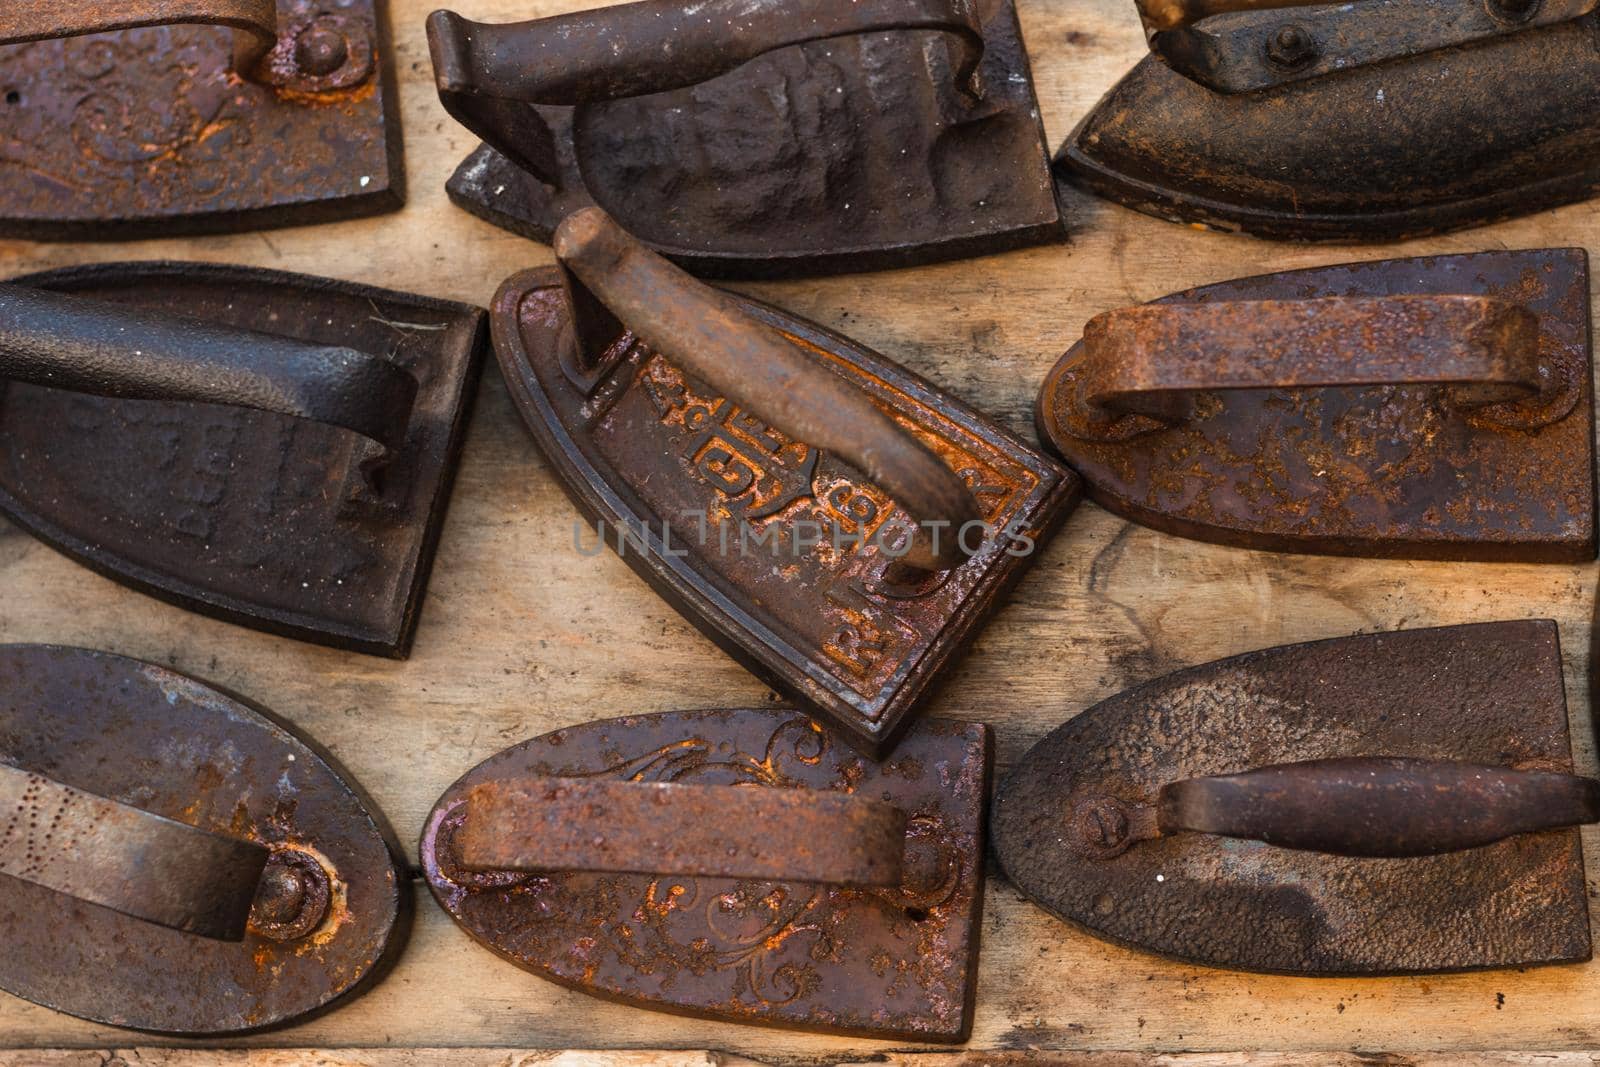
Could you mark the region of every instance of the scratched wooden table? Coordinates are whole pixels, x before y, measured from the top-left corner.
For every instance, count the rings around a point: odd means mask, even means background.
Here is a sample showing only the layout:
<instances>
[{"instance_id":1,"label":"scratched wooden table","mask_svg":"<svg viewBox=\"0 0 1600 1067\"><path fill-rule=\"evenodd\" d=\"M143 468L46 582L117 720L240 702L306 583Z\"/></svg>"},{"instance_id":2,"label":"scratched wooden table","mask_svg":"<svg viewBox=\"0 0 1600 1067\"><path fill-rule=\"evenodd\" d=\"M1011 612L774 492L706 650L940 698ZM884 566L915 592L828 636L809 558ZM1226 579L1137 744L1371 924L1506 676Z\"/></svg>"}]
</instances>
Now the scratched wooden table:
<instances>
[{"instance_id":1,"label":"scratched wooden table","mask_svg":"<svg viewBox=\"0 0 1600 1067\"><path fill-rule=\"evenodd\" d=\"M573 549L575 513L515 416L497 371L486 372L412 660L401 664L269 637L171 608L93 575L10 527L0 527L0 641L69 643L167 663L248 695L293 720L336 754L379 803L413 851L428 806L460 773L509 744L564 725L632 712L770 703L776 697L694 631L610 553L587 559ZM1055 725L1114 692L1176 668L1266 646L1373 630L1551 616L1561 624L1579 769L1596 771L1584 674L1596 567L1415 564L1272 555L1203 545L1153 533L1085 505L1043 554L930 711L994 724L1001 772ZM1105 944L1047 917L996 876L989 883L972 1062L995 1062L979 1051L1072 1050L1060 1063L1190 1062L1189 1051L1202 1063L1323 1064L1332 1050L1433 1051L1415 1062L1462 1063L1466 1052L1560 1051L1539 1063L1588 1063L1600 1040L1600 965L1415 979L1317 981L1236 974L1177 964ZM1404 254L1577 244L1600 248L1600 203L1423 243L1350 249L1298 248L1181 229L1087 197L1071 196L1072 244L908 271L743 288L870 344L1032 439L1031 409L1040 379L1095 313L1193 285L1250 273ZM469 942L419 888L419 922L396 971L366 996L303 1026L226 1042L229 1047L390 1051L236 1055L238 1063L521 1064L517 1049L682 1049L682 1056L565 1054L564 1064L852 1061L905 1051L911 1063L944 1059L885 1043L703 1022L604 1003L527 975ZM391 0L412 196L403 213L370 221L235 237L95 246L0 244L4 274L95 260L160 257L232 262L329 275L482 304L513 270L550 262L549 250L475 220L446 201L444 179L475 141L444 114L433 92L422 24L432 0ZM1137 20L1127 0L1018 0L1052 148L1143 50ZM214 1062L196 1046L95 1026L0 995L0 1048L121 1050L134 1063ZM592 7L592 0L471 0L462 12L496 22ZM14 1051L0 1063L103 1063L100 1054ZM1534 1057L1497 1054L1474 1063L1533 1063ZM479 1055L426 1050L478 1046Z\"/></svg>"}]
</instances>

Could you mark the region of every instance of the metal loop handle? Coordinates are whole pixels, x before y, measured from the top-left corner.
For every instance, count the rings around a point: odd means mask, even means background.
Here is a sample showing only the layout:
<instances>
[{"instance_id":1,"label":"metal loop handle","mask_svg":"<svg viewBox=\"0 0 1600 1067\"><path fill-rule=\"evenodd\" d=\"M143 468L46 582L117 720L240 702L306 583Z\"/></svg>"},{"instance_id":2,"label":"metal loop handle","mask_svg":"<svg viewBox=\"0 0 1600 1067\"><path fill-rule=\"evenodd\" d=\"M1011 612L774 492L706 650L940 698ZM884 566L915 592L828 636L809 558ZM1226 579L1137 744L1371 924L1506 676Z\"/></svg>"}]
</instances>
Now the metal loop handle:
<instances>
[{"instance_id":1,"label":"metal loop handle","mask_svg":"<svg viewBox=\"0 0 1600 1067\"><path fill-rule=\"evenodd\" d=\"M270 849L251 841L222 836L131 806L78 790L47 777L0 762L0 872L162 926L213 939L236 941L244 937Z\"/></svg>"},{"instance_id":2,"label":"metal loop handle","mask_svg":"<svg viewBox=\"0 0 1600 1067\"><path fill-rule=\"evenodd\" d=\"M1537 395L1547 383L1540 364L1540 331L1537 316L1515 303L1479 296L1420 296L1200 303L1158 303L1122 309L1095 317L1085 328L1083 351L1075 368L1070 432L1086 439L1120 439L1188 419L1198 394L1243 390L1302 390L1345 387L1434 385L1450 387L1453 400L1462 407L1479 407Z\"/></svg>"},{"instance_id":3,"label":"metal loop handle","mask_svg":"<svg viewBox=\"0 0 1600 1067\"><path fill-rule=\"evenodd\" d=\"M409 372L388 360L348 348L323 345L19 285L0 285L0 378L112 398L220 404L321 422L364 436L382 446L386 458L404 443L419 384Z\"/></svg>"},{"instance_id":4,"label":"metal loop handle","mask_svg":"<svg viewBox=\"0 0 1600 1067\"><path fill-rule=\"evenodd\" d=\"M1329 0L1135 0L1142 21L1149 32L1169 31L1189 26L1216 15L1244 12L1258 12L1328 5Z\"/></svg>"},{"instance_id":5,"label":"metal loop handle","mask_svg":"<svg viewBox=\"0 0 1600 1067\"><path fill-rule=\"evenodd\" d=\"M276 0L122 0L116 4L100 0L6 0L0 7L0 44L12 44L163 25L187 23L228 27L235 31L235 71L246 75L273 47L277 38L278 17Z\"/></svg>"},{"instance_id":6,"label":"metal loop handle","mask_svg":"<svg viewBox=\"0 0 1600 1067\"><path fill-rule=\"evenodd\" d=\"M476 135L550 186L559 186L560 169L550 128L530 105L571 106L685 88L728 72L770 51L824 39L884 31L935 30L954 35L959 42L958 86L975 98L984 42L973 0L646 0L635 3L508 25L475 24L450 11L436 11L428 18L427 31L439 96L447 111Z\"/></svg>"},{"instance_id":7,"label":"metal loop handle","mask_svg":"<svg viewBox=\"0 0 1600 1067\"><path fill-rule=\"evenodd\" d=\"M555 234L555 252L566 273L579 346L588 359L605 351L625 326L652 348L761 417L784 434L844 458L884 490L920 524L900 562L922 570L947 570L967 559L961 536L929 537L927 531L940 524L957 533L983 516L971 492L947 464L861 392L833 373L780 332L750 317L734 298L696 280L638 242L599 208L587 208L566 217Z\"/></svg>"},{"instance_id":8,"label":"metal loop handle","mask_svg":"<svg viewBox=\"0 0 1600 1067\"><path fill-rule=\"evenodd\" d=\"M1281 847L1355 857L1390 858L1430 856L1485 846L1518 835L1600 822L1600 781L1566 774L1407 758L1352 758L1314 761L1268 767L1236 775L1201 778L1168 784L1160 790L1156 822L1162 834L1186 831L1257 840Z\"/></svg>"},{"instance_id":9,"label":"metal loop handle","mask_svg":"<svg viewBox=\"0 0 1600 1067\"><path fill-rule=\"evenodd\" d=\"M455 845L463 868L476 871L624 873L800 882L893 889L904 884L907 814L880 800L832 792L758 786L674 784L617 780L552 778L482 783L470 791Z\"/></svg>"}]
</instances>

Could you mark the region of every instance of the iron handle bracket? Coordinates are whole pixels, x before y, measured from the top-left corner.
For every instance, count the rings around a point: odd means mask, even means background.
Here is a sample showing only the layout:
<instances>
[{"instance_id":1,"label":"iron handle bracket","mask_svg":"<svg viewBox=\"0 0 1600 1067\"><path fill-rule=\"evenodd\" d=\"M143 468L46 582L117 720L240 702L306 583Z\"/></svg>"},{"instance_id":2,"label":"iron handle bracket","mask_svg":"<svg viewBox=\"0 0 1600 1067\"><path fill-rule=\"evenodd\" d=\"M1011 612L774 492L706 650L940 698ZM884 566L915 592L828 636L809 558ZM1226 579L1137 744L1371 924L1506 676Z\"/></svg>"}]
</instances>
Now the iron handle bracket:
<instances>
[{"instance_id":1,"label":"iron handle bracket","mask_svg":"<svg viewBox=\"0 0 1600 1067\"><path fill-rule=\"evenodd\" d=\"M1189 419L1197 396L1217 392L1427 385L1446 387L1457 406L1476 409L1534 398L1555 384L1541 362L1539 318L1520 305L1493 298L1467 295L1151 304L1104 313L1086 324L1082 354L1075 369L1069 432L1086 440L1124 440Z\"/></svg>"},{"instance_id":2,"label":"iron handle bracket","mask_svg":"<svg viewBox=\"0 0 1600 1067\"><path fill-rule=\"evenodd\" d=\"M376 462L386 462L406 439L419 382L406 370L386 359L344 347L322 345L18 285L0 285L0 379L114 398L218 404L257 410L336 426L371 440L383 450Z\"/></svg>"},{"instance_id":3,"label":"iron handle bracket","mask_svg":"<svg viewBox=\"0 0 1600 1067\"><path fill-rule=\"evenodd\" d=\"M800 789L582 779L549 778L486 782L471 789L456 843L463 868L474 871L624 873L800 882L871 888L899 888L906 883L906 813L892 804L848 794Z\"/></svg>"},{"instance_id":4,"label":"iron handle bracket","mask_svg":"<svg viewBox=\"0 0 1600 1067\"><path fill-rule=\"evenodd\" d=\"M0 825L0 872L162 926L213 939L236 941L244 936L271 849L251 841L218 835L135 807L69 787L43 775L0 763L0 810L11 813Z\"/></svg>"}]
</instances>

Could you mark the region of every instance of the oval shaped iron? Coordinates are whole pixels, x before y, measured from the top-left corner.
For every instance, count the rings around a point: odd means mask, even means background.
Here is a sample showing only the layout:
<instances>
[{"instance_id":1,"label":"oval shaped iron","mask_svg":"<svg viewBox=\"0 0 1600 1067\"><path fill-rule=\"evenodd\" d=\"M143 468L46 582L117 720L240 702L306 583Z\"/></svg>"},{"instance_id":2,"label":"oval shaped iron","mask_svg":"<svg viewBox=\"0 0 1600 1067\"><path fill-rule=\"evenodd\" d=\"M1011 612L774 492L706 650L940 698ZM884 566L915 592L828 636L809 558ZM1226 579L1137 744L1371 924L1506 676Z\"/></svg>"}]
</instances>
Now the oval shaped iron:
<instances>
[{"instance_id":1,"label":"oval shaped iron","mask_svg":"<svg viewBox=\"0 0 1600 1067\"><path fill-rule=\"evenodd\" d=\"M1568 249L1432 257L1315 268L1208 285L1096 320L1087 331L1099 349L1080 342L1050 371L1036 408L1040 436L1085 479L1091 499L1135 522L1181 536L1256 549L1397 558L1575 563L1596 556L1594 425L1587 255ZM1507 396L1536 384L1541 392L1519 401ZM1159 410L1183 397L1181 409Z\"/></svg>"},{"instance_id":2,"label":"oval shaped iron","mask_svg":"<svg viewBox=\"0 0 1600 1067\"><path fill-rule=\"evenodd\" d=\"M37 240L111 240L259 229L363 217L398 210L405 201L398 101L380 0L342 0L335 6L304 0L121 0L117 3L74 2L5 4L0 10L0 133L9 166L0 193L0 235Z\"/></svg>"},{"instance_id":3,"label":"oval shaped iron","mask_svg":"<svg viewBox=\"0 0 1600 1067\"><path fill-rule=\"evenodd\" d=\"M696 283L589 208L562 229L590 235L562 246L611 308L572 275L539 269L511 277L496 296L492 316L497 358L519 411L577 506L636 572L714 641L772 685L876 757L890 750L919 703L1078 501L1074 476L926 382L843 337L777 309ZM918 547L940 550L927 571L903 574ZM878 467L870 481L838 456L850 451ZM984 524L981 537L956 515L970 507ZM916 530L918 540L898 555L893 534ZM884 484L896 484L919 498L890 499ZM707 383L691 366L718 372L723 389Z\"/></svg>"},{"instance_id":4,"label":"oval shaped iron","mask_svg":"<svg viewBox=\"0 0 1600 1067\"><path fill-rule=\"evenodd\" d=\"M790 4L651 0L509 26L473 25L448 12L435 15L428 29L440 91L448 110L491 143L466 159L446 186L454 203L503 228L549 243L560 220L585 206L599 205L656 250L699 275L723 277L776 277L881 269L979 255L1066 239L1066 228L1056 198L1029 64L1012 0L901 0L843 5L827 0ZM982 36L975 86L966 78L971 45L956 34Z\"/></svg>"},{"instance_id":5,"label":"oval shaped iron","mask_svg":"<svg viewBox=\"0 0 1600 1067\"><path fill-rule=\"evenodd\" d=\"M216 1035L283 1025L329 1007L374 980L403 943L411 908L409 885L379 824L360 798L321 755L270 719L238 700L164 668L105 653L49 646L0 646L0 763L31 779L14 813L0 827L0 923L8 941L0 959L0 988L30 1001L96 1022L173 1034ZM190 827L219 839L210 852L231 841L243 850L258 845L266 866L243 932L227 916L179 929L182 909L161 901L136 867L123 882L110 877L113 866L135 862L156 865L161 857L126 851L140 827L123 823L96 845L105 820L87 823L73 813L110 802L171 822L148 842L167 848ZM93 860L106 876L95 893L81 879L71 883L77 897L49 887L52 857L66 869ZM245 884L222 865L213 877L189 869L201 897L208 883L220 892ZM6 861L26 854L21 867Z\"/></svg>"},{"instance_id":6,"label":"oval shaped iron","mask_svg":"<svg viewBox=\"0 0 1600 1067\"><path fill-rule=\"evenodd\" d=\"M1113 88L1069 138L1057 155L1056 172L1062 179L1098 195L1160 218L1277 239L1329 241L1394 241L1490 223L1589 198L1600 188L1600 14L1530 29L1466 45L1339 71L1312 80L1231 95L1212 91L1150 55ZM1297 12L1236 15L1274 27L1296 24ZM1372 18L1363 2L1350 17ZM1438 21L1430 5L1423 18Z\"/></svg>"},{"instance_id":7,"label":"oval shaped iron","mask_svg":"<svg viewBox=\"0 0 1600 1067\"><path fill-rule=\"evenodd\" d=\"M311 378L301 418L244 407L90 395L0 379L0 512L53 547L108 577L181 606L266 631L377 655L408 655L443 520L487 337L485 312L470 306L300 275L216 265L141 263L72 268L20 278L14 284L82 297L96 317L83 333L84 366L96 359L95 333L105 334L107 367L129 359L115 320L118 310L183 311L186 349L149 353L151 364L166 356L219 362L204 330L250 330L237 347L269 378L298 351L286 339L351 350L377 366L395 365L417 381L409 415L392 434L354 423L345 424L379 438L385 452L350 429L308 420L346 404L340 380ZM366 375L355 380L365 397L389 381ZM196 369L189 378L201 386L228 378ZM260 394L272 398L279 392L263 383Z\"/></svg>"},{"instance_id":8,"label":"oval shaped iron","mask_svg":"<svg viewBox=\"0 0 1600 1067\"><path fill-rule=\"evenodd\" d=\"M983 821L991 739L986 726L931 720L918 724L889 763L874 764L835 743L797 712L764 709L674 712L593 722L545 734L491 757L450 787L429 815L419 852L434 897L475 940L525 970L585 992L650 1008L738 1022L918 1041L964 1041L970 1030L983 885ZM854 803L898 809L907 876L898 887L818 884L816 872L803 880L773 881L770 860L793 872L835 870L864 831L823 806ZM492 868L512 847L486 851L469 867L473 837L493 844L498 834L539 850L514 870ZM626 859L643 840L663 871L656 874L591 872L639 867ZM775 803L791 813L764 832L746 817ZM602 783L624 783L646 794L639 804L620 805L620 791L595 792ZM752 846L764 850L747 877L728 877L750 863ZM473 805L498 795L501 802L488 814L476 815ZM815 810L793 794L816 797Z\"/></svg>"},{"instance_id":9,"label":"oval shaped iron","mask_svg":"<svg viewBox=\"0 0 1600 1067\"><path fill-rule=\"evenodd\" d=\"M1576 828L1529 833L1463 851L1392 858L1335 855L1198 832L1160 832L1155 822L1220 826L1195 807L1186 823L1155 811L1159 804L1187 802L1173 783L1309 761L1393 757L1572 775L1572 764L1558 636L1553 621L1495 623L1361 636L1264 650L1175 673L1129 690L1082 713L1040 741L998 788L993 811L994 844L1002 869L1024 895L1059 917L1121 944L1209 966L1313 976L1407 974L1583 961L1591 951L1581 838ZM1373 837L1359 806L1288 796L1353 835ZM1496 810L1505 797L1472 787L1449 800ZM1573 822L1593 821L1594 782L1573 778L1584 789ZM1433 835L1471 839L1446 810L1432 824ZM1519 810L1507 804L1500 830L1517 833ZM1312 835L1318 847L1340 834ZM1379 809L1402 825L1406 814Z\"/></svg>"}]
</instances>

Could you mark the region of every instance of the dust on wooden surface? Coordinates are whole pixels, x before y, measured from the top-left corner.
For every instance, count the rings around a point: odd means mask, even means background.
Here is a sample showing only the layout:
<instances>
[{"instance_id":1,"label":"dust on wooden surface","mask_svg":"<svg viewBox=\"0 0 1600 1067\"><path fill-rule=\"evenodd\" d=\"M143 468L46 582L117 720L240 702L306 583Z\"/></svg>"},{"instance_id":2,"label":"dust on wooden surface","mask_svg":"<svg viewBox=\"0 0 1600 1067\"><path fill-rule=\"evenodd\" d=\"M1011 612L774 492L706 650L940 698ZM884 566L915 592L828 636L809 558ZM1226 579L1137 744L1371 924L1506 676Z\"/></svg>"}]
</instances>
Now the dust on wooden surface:
<instances>
[{"instance_id":1,"label":"dust on wooden surface","mask_svg":"<svg viewBox=\"0 0 1600 1067\"><path fill-rule=\"evenodd\" d=\"M497 372L487 372L412 659L398 664L269 637L173 609L90 574L14 529L0 525L0 640L78 644L169 664L255 699L328 746L378 802L412 852L430 803L459 775L504 746L564 725L627 713L765 703L774 697L662 602L612 554L587 559L574 550L576 514L515 416ZM1595 568L1358 561L1264 554L1203 545L1132 527L1087 504L1043 554L929 711L995 725L1001 773L1048 730L1107 695L1170 670L1262 647L1373 630L1537 616L1561 623L1580 770L1595 771L1584 671ZM1600 966L1444 977L1327 981L1232 974L1177 964L1105 944L1047 917L995 876L988 892L974 1050L1403 1050L1588 1049L1600 1044ZM851 335L954 393L1031 440L1034 395L1046 372L1093 314L1199 284L1260 272L1401 255L1600 243L1595 203L1426 242L1352 248L1300 248L1184 229L1072 193L1073 243L917 270L738 287ZM244 1046L716 1049L769 1062L873 1058L891 1045L705 1022L601 1002L525 974L474 945L420 892L418 927L395 973L358 1001L296 1028L227 1042ZM402 214L355 223L209 239L76 246L0 243L0 271L6 275L81 262L139 258L209 260L315 273L484 304L507 274L551 261L549 250L478 221L447 203L443 182L475 141L443 113L432 88L423 21L434 0L392 0L412 202ZM1143 49L1138 20L1128 0L1018 0L1052 150ZM127 1048L165 1043L78 1021L0 994L0 1046ZM484 21L515 21L594 6L591 0L474 0L460 10ZM1235 1056L1185 1061L1133 1057L1106 1062L1311 1063ZM363 1063L443 1063L422 1054ZM481 1062L521 1062L501 1051Z\"/></svg>"}]
</instances>

